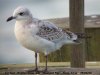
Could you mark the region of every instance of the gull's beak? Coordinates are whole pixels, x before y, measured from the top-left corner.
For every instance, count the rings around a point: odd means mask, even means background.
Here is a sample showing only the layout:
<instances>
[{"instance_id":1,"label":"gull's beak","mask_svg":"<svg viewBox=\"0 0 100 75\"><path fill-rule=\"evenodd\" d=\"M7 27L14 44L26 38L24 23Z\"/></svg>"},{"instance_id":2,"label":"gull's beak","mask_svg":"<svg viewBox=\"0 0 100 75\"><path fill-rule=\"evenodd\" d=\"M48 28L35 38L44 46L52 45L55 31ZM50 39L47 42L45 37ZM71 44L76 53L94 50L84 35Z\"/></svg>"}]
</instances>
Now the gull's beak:
<instances>
[{"instance_id":1,"label":"gull's beak","mask_svg":"<svg viewBox=\"0 0 100 75\"><path fill-rule=\"evenodd\" d=\"M6 20L7 22L12 20L16 18L12 16L10 17Z\"/></svg>"}]
</instances>

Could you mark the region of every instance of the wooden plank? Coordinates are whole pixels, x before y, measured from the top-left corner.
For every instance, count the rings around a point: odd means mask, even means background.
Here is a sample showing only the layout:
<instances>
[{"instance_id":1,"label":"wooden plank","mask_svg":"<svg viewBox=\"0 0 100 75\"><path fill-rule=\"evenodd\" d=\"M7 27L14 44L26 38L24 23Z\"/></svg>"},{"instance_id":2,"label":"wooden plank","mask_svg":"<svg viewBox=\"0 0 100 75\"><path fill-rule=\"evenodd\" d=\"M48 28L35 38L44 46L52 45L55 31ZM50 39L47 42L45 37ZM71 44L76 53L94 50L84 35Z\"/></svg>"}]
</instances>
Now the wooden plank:
<instances>
[{"instance_id":1,"label":"wooden plank","mask_svg":"<svg viewBox=\"0 0 100 75\"><path fill-rule=\"evenodd\" d=\"M19 68L24 67L22 68L26 67L29 68L30 66L30 68L35 66L35 63L30 63L32 64L0 64L0 69L14 68ZM70 67L70 62L48 62L48 66L51 67ZM93 62L85 62L86 69L87 68L100 68L100 62L95 62L91 61ZM41 62L43 63L38 63L38 66L43 67L45 66L45 62Z\"/></svg>"},{"instance_id":2,"label":"wooden plank","mask_svg":"<svg viewBox=\"0 0 100 75\"><path fill-rule=\"evenodd\" d=\"M0 69L0 75L33 75L37 74L42 75L46 74L47 75L100 75L100 69L98 68L91 69L89 68L73 68L59 67L48 67L48 72L45 72L45 73L41 71L45 68L43 67L39 67L39 72L38 73L34 72L29 73L26 71L31 70L35 68L29 68L25 67L27 68L14 68L4 69Z\"/></svg>"},{"instance_id":3,"label":"wooden plank","mask_svg":"<svg viewBox=\"0 0 100 75\"><path fill-rule=\"evenodd\" d=\"M69 3L70 1L69 5L70 3L70 30L75 33L84 33L84 0L70 0ZM85 40L84 39L80 39L80 41L81 43L77 45L72 45L71 48L71 67L85 67Z\"/></svg>"},{"instance_id":4,"label":"wooden plank","mask_svg":"<svg viewBox=\"0 0 100 75\"><path fill-rule=\"evenodd\" d=\"M60 18L48 19L45 21L49 20L48 21L52 22L58 26L58 27L65 28L69 28L69 18L67 17L65 18ZM100 28L100 23L94 23L96 22L94 21L87 22L89 21L87 20L92 20L92 18L86 18L85 21L84 27L87 28ZM100 18L97 18L95 20L97 19L98 20L100 19ZM89 17L91 16L87 16L85 17ZM98 21L99 22L100 22L100 21Z\"/></svg>"},{"instance_id":5,"label":"wooden plank","mask_svg":"<svg viewBox=\"0 0 100 75\"><path fill-rule=\"evenodd\" d=\"M54 74L45 74L48 75L74 75L73 73L75 73L75 75L95 75L100 75L100 62L86 62L86 67L88 68L70 68L70 62L49 62L48 64L49 68L48 66L48 71L51 73L56 73ZM0 64L0 75L33 75L26 72L29 70L31 70L35 68L34 64ZM39 63L38 66L39 64L39 69L41 72L44 68L44 63ZM63 73L63 72L66 74L57 74L59 73ZM39 75L45 75L43 73ZM12 74L13 73L15 74Z\"/></svg>"}]
</instances>

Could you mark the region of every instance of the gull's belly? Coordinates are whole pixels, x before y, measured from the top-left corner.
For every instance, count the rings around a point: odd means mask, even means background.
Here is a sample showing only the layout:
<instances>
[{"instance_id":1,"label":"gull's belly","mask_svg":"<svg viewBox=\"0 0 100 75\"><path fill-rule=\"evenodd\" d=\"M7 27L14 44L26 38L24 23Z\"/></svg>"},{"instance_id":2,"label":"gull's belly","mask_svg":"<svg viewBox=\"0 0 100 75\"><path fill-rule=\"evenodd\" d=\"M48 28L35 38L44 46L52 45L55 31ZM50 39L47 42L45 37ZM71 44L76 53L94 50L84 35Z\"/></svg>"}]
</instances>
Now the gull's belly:
<instances>
[{"instance_id":1,"label":"gull's belly","mask_svg":"<svg viewBox=\"0 0 100 75\"><path fill-rule=\"evenodd\" d=\"M30 34L32 33L26 32L18 32L16 33L15 34L17 39L25 48L38 52L43 52L46 53L44 52L48 53L51 52L55 50L55 44L42 38L35 35Z\"/></svg>"}]
</instances>

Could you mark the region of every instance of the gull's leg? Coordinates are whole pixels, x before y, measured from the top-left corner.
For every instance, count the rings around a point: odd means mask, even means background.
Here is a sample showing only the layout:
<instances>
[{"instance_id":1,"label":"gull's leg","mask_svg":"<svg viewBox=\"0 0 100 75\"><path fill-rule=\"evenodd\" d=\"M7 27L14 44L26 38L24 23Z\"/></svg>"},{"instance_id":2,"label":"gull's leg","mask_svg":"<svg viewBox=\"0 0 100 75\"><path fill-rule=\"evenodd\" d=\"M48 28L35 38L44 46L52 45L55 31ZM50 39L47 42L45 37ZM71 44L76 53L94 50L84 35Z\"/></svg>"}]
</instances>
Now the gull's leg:
<instances>
[{"instance_id":1,"label":"gull's leg","mask_svg":"<svg viewBox=\"0 0 100 75\"><path fill-rule=\"evenodd\" d=\"M30 70L28 71L29 73L34 72L38 72L37 60L37 53L35 51L35 69L34 70Z\"/></svg>"},{"instance_id":2,"label":"gull's leg","mask_svg":"<svg viewBox=\"0 0 100 75\"><path fill-rule=\"evenodd\" d=\"M45 60L46 64L45 62L45 68L43 72L48 72L47 63L47 61L48 55L45 55Z\"/></svg>"},{"instance_id":3,"label":"gull's leg","mask_svg":"<svg viewBox=\"0 0 100 75\"><path fill-rule=\"evenodd\" d=\"M38 71L37 60L37 53L35 51L35 71Z\"/></svg>"},{"instance_id":4,"label":"gull's leg","mask_svg":"<svg viewBox=\"0 0 100 75\"><path fill-rule=\"evenodd\" d=\"M47 72L47 54L45 57L46 59L45 69Z\"/></svg>"}]
</instances>

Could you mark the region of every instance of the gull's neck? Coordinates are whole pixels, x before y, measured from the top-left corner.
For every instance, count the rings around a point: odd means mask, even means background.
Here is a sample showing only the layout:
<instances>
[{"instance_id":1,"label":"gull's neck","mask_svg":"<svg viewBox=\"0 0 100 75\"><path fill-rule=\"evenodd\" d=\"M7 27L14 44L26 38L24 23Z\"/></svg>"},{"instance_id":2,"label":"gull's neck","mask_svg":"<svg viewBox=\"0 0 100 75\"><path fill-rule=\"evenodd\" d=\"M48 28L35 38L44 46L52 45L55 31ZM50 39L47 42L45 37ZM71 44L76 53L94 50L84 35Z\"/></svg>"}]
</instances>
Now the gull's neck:
<instances>
[{"instance_id":1,"label":"gull's neck","mask_svg":"<svg viewBox=\"0 0 100 75\"><path fill-rule=\"evenodd\" d=\"M16 20L16 23L24 25L28 24L27 25L32 23L33 19L34 18L30 18L28 19L20 20Z\"/></svg>"}]
</instances>

